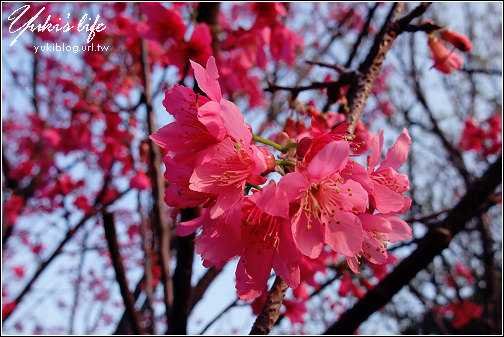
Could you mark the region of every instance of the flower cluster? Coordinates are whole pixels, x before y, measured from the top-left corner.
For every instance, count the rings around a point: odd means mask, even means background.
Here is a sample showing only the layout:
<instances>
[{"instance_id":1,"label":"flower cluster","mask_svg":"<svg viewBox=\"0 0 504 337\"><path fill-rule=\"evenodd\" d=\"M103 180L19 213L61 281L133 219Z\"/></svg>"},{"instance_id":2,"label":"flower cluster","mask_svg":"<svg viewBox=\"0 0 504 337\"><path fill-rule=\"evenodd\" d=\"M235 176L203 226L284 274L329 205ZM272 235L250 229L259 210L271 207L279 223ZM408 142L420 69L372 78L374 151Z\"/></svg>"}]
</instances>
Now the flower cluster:
<instances>
[{"instance_id":1,"label":"flower cluster","mask_svg":"<svg viewBox=\"0 0 504 337\"><path fill-rule=\"evenodd\" d=\"M176 120L162 128L150 138L165 151L166 179L168 183L165 198L167 205L180 208L202 206L201 217L178 224L176 234L184 236L198 231L196 250L202 257L204 266L220 266L237 256L241 257L236 270L237 291L240 298L246 300L255 298L263 291L272 269L292 288L296 288L301 282L303 258L318 259L326 245L335 253L345 256L351 269L357 273L361 257L374 264L382 264L387 261L386 242L411 239L411 229L404 221L394 215L403 213L409 209L412 200L402 194L409 190L408 176L396 172L406 160L411 140L405 128L382 162L383 133L374 133L371 139L371 153L367 158L367 169L352 158L362 154L363 142L359 143L354 136L346 134L347 122L329 131L313 118L311 129L299 144L291 143L284 146L254 136L237 106L222 97L215 58L210 57L205 68L191 61L198 87L208 96L198 95L188 88L177 86L167 91L163 105ZM255 145L254 141L272 145L284 153L277 161L268 148ZM267 185L267 174L275 168L284 175L277 183L271 179Z\"/></svg>"},{"instance_id":2,"label":"flower cluster","mask_svg":"<svg viewBox=\"0 0 504 337\"><path fill-rule=\"evenodd\" d=\"M459 148L464 151L468 151L472 150L483 155L484 157L501 152L502 150L502 116L500 112L498 112L482 123L477 122L471 118L465 120L465 127L462 133L459 143Z\"/></svg>"}]
</instances>

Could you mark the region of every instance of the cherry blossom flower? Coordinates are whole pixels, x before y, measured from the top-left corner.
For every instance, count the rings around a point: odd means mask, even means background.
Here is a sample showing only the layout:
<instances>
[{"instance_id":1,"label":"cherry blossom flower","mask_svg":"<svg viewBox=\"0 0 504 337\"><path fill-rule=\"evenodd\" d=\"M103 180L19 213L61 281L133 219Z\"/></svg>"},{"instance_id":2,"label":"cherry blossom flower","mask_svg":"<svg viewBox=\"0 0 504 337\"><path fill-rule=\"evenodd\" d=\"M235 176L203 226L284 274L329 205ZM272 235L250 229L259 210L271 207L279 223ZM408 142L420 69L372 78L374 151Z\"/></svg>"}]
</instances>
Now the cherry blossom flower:
<instances>
[{"instance_id":1,"label":"cherry blossom flower","mask_svg":"<svg viewBox=\"0 0 504 337\"><path fill-rule=\"evenodd\" d=\"M219 75L214 56L208 59L206 69L191 60L191 65L194 71L194 74L200 89L207 94L211 101L201 105L198 109L198 118L217 138L222 139L221 136L227 134L234 140L238 142L242 142L244 146L249 146L250 142L252 138L252 134L248 127L244 122L244 118L239 109L234 103L222 98L221 88L218 81Z\"/></svg>"},{"instance_id":2,"label":"cherry blossom flower","mask_svg":"<svg viewBox=\"0 0 504 337\"><path fill-rule=\"evenodd\" d=\"M300 272L299 265L301 261L301 256L295 246L289 222L289 208L285 192L277 187L274 182L262 188L263 190L243 199L242 216L243 224L241 233L244 244L244 250L237 267L236 273L238 297L245 300L255 298L263 290L270 275L271 268L292 288L296 288L300 281Z\"/></svg>"},{"instance_id":3,"label":"cherry blossom flower","mask_svg":"<svg viewBox=\"0 0 504 337\"><path fill-rule=\"evenodd\" d=\"M206 125L201 122L198 117L198 106L208 102L207 98L196 94L190 89L176 84L171 90L167 90L163 104L167 110L175 119L175 121L162 127L154 134L149 138L162 148L169 152L174 161L185 164L190 164L194 163L196 153L216 143L224 138L224 134L218 134L212 133L212 129L209 130Z\"/></svg>"},{"instance_id":4,"label":"cherry blossom flower","mask_svg":"<svg viewBox=\"0 0 504 337\"><path fill-rule=\"evenodd\" d=\"M196 238L196 252L201 255L205 267L215 266L219 268L237 255L241 256L236 272L238 296L244 300L249 300L258 296L265 287L272 268L290 287L294 288L298 286L300 281L300 268L301 256L294 243L289 222L288 203L284 192L278 189L274 182L254 194L244 198L234 205L229 211L215 218L211 218L211 207L203 209L201 216L193 220L180 223L175 230L178 235L185 236L195 232L198 228L203 227L201 232Z\"/></svg>"},{"instance_id":5,"label":"cherry blossom flower","mask_svg":"<svg viewBox=\"0 0 504 337\"><path fill-rule=\"evenodd\" d=\"M226 139L206 151L201 164L195 168L190 179L190 183L189 188L194 191L212 194L217 197L217 201L210 211L211 217L215 218L221 215L238 201L242 198L245 185L247 181L254 185L263 183L267 180L259 175L267 169L266 160L262 151L252 144L246 148L241 142L233 142L230 137Z\"/></svg>"},{"instance_id":6,"label":"cherry blossom flower","mask_svg":"<svg viewBox=\"0 0 504 337\"><path fill-rule=\"evenodd\" d=\"M165 191L165 196L164 200L168 206L180 208L195 207L206 203L210 196L209 194L191 190L189 187L190 183L190 179L193 171L191 167L187 166L177 165L169 156L165 156L163 159L166 169L164 175L165 180L169 183Z\"/></svg>"},{"instance_id":7,"label":"cherry blossom flower","mask_svg":"<svg viewBox=\"0 0 504 337\"><path fill-rule=\"evenodd\" d=\"M347 142L341 141L335 141L326 145L322 150L317 153L309 163L303 162L300 171L288 174L280 180L279 187L285 190L293 211L292 224L295 242L301 253L311 258L317 258L322 250L323 244L327 243L333 250L346 256L355 256L360 251L363 238L362 226L359 219L353 212L365 212L368 201L368 194L359 183L352 180L344 180L338 172L345 168L348 160L349 146Z\"/></svg>"},{"instance_id":8,"label":"cherry blossom flower","mask_svg":"<svg viewBox=\"0 0 504 337\"><path fill-rule=\"evenodd\" d=\"M209 26L205 23L198 23L195 27L189 41L187 42L181 42L172 45L167 54L170 64L173 64L177 66L182 74L183 70L191 59L198 63L203 63L207 61L212 54L212 37Z\"/></svg>"},{"instance_id":9,"label":"cherry blossom flower","mask_svg":"<svg viewBox=\"0 0 504 337\"><path fill-rule=\"evenodd\" d=\"M139 170L136 174L130 181L130 187L132 188L136 188L139 190L143 190L151 188L151 182L149 178L145 173L143 170Z\"/></svg>"},{"instance_id":10,"label":"cherry blossom flower","mask_svg":"<svg viewBox=\"0 0 504 337\"><path fill-rule=\"evenodd\" d=\"M199 228L203 229L196 239L195 248L196 253L200 255L203 260L203 266L207 268L214 266L220 269L224 264L240 254L243 250L243 244L241 240L241 213L239 213L240 208L236 206L234 213L230 216L226 214L214 219L211 218L207 208L202 209L200 216L192 220L179 223L176 229L176 234L180 236L186 236L195 232Z\"/></svg>"},{"instance_id":11,"label":"cherry blossom flower","mask_svg":"<svg viewBox=\"0 0 504 337\"><path fill-rule=\"evenodd\" d=\"M281 24L279 24L274 26L271 32L271 42L270 47L271 53L274 59L278 61L281 60L285 61L288 65L293 66L295 62L296 52L302 49L304 45L304 40L297 35L288 28Z\"/></svg>"},{"instance_id":12,"label":"cherry blossom flower","mask_svg":"<svg viewBox=\"0 0 504 337\"><path fill-rule=\"evenodd\" d=\"M412 236L412 230L405 221L391 214L379 214L359 213L358 216L362 224L364 232L364 239L362 243L362 249L359 254L365 257L371 264L382 264L386 263L388 259L388 255L386 250L387 246L387 242L396 242L402 240L409 240ZM359 273L358 268L359 263L356 257L347 257L347 261L350 267L354 272Z\"/></svg>"},{"instance_id":13,"label":"cherry blossom flower","mask_svg":"<svg viewBox=\"0 0 504 337\"><path fill-rule=\"evenodd\" d=\"M401 214L407 211L410 207L411 203L411 199L401 194L409 190L409 180L406 174L399 174L396 170L400 168L406 161L411 141L408 131L404 129L397 139L395 145L388 150L385 158L376 170L374 169L380 161L383 147L383 129L379 135L374 131L374 135L371 154L367 159L368 172L373 182L373 191L370 195L370 204L377 210L382 213L396 213Z\"/></svg>"},{"instance_id":14,"label":"cherry blossom flower","mask_svg":"<svg viewBox=\"0 0 504 337\"><path fill-rule=\"evenodd\" d=\"M462 57L458 54L454 52L449 50L437 37L430 36L428 41L428 45L432 53L432 57L435 62L433 67L446 74L450 74L452 68L459 70L461 67L463 62Z\"/></svg>"},{"instance_id":15,"label":"cherry blossom flower","mask_svg":"<svg viewBox=\"0 0 504 337\"><path fill-rule=\"evenodd\" d=\"M307 308L306 307L305 301L284 299L283 303L285 307L285 315L291 322L292 323L302 323L304 322L303 315L308 312Z\"/></svg>"},{"instance_id":16,"label":"cherry blossom flower","mask_svg":"<svg viewBox=\"0 0 504 337\"><path fill-rule=\"evenodd\" d=\"M459 329L466 325L473 319L478 319L482 315L483 311L483 306L479 305L467 300L459 301L454 303L450 303L449 305L437 308L441 315L445 315L449 312L453 313L453 317L450 323L454 328Z\"/></svg>"},{"instance_id":17,"label":"cherry blossom flower","mask_svg":"<svg viewBox=\"0 0 504 337\"><path fill-rule=\"evenodd\" d=\"M471 150L475 150L477 152L482 152L483 148L483 141L486 136L486 132L482 128L478 127L473 119L467 119L465 122L465 127L462 134L460 141L459 146L463 151Z\"/></svg>"},{"instance_id":18,"label":"cherry blossom flower","mask_svg":"<svg viewBox=\"0 0 504 337\"><path fill-rule=\"evenodd\" d=\"M153 39L163 43L169 38L173 38L179 41L183 40L186 30L186 26L180 12L173 9L167 9L160 3L155 3L148 2L140 4L142 11L146 16L148 20L148 24L145 22L141 22L137 23L137 29L141 37L148 39Z\"/></svg>"},{"instance_id":19,"label":"cherry blossom flower","mask_svg":"<svg viewBox=\"0 0 504 337\"><path fill-rule=\"evenodd\" d=\"M465 122L465 127L462 133L459 143L459 148L464 151L473 150L481 154L485 157L492 154L498 153L502 151L502 117L500 113L497 113L489 118L486 122L481 125L471 118L467 119Z\"/></svg>"}]
</instances>

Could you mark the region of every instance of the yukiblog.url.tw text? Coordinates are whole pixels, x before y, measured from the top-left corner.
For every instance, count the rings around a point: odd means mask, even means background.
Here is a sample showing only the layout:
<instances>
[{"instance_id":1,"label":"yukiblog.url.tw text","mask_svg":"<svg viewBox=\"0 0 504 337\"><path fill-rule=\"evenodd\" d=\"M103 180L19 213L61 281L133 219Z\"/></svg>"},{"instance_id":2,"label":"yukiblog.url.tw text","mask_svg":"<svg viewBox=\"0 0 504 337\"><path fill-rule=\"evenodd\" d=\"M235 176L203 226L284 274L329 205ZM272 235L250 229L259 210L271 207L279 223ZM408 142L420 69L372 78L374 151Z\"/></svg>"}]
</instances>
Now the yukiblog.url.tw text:
<instances>
[{"instance_id":1,"label":"yukiblog.url.tw text","mask_svg":"<svg viewBox=\"0 0 504 337\"><path fill-rule=\"evenodd\" d=\"M93 43L81 46L77 45L70 45L63 43L46 43L42 45L33 46L35 53L42 52L46 53L47 52L72 52L76 54L80 52L107 52L110 47L109 45L95 44Z\"/></svg>"}]
</instances>

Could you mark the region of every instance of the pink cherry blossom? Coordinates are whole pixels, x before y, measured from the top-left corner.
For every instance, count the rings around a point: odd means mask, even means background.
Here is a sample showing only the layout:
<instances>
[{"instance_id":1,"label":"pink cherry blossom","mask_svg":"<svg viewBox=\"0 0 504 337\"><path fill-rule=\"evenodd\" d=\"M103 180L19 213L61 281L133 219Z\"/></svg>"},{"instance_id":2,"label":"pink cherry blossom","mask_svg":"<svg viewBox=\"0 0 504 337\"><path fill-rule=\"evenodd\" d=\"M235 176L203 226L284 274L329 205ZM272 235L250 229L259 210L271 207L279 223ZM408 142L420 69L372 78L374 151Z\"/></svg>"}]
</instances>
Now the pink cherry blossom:
<instances>
[{"instance_id":1,"label":"pink cherry blossom","mask_svg":"<svg viewBox=\"0 0 504 337\"><path fill-rule=\"evenodd\" d=\"M194 191L207 193L215 195L217 199L216 203L210 210L211 217L215 218L221 215L230 208L243 197L243 191L247 180L252 184L262 184L267 180L259 175L267 169L267 165L264 154L253 144L247 147L243 143L231 141L231 138L227 138L205 151L201 164L195 168L190 179L190 183L189 188Z\"/></svg>"},{"instance_id":2,"label":"pink cherry blossom","mask_svg":"<svg viewBox=\"0 0 504 337\"><path fill-rule=\"evenodd\" d=\"M284 299L283 303L285 307L285 315L291 322L292 323L302 323L304 322L303 315L308 312L307 308L306 307L305 301L296 300L292 300Z\"/></svg>"},{"instance_id":3,"label":"pink cherry blossom","mask_svg":"<svg viewBox=\"0 0 504 337\"><path fill-rule=\"evenodd\" d=\"M270 48L273 58L277 61L281 60L285 61L289 65L294 65L296 56L296 52L302 49L304 45L304 41L296 34L288 28L282 24L278 24L273 27L271 34L271 41Z\"/></svg>"},{"instance_id":4,"label":"pink cherry blossom","mask_svg":"<svg viewBox=\"0 0 504 337\"><path fill-rule=\"evenodd\" d=\"M432 53L432 58L435 62L433 67L446 74L450 74L452 68L459 70L462 66L463 60L461 56L453 51L454 50L450 51L440 40L435 37L429 37L428 45Z\"/></svg>"},{"instance_id":5,"label":"pink cherry blossom","mask_svg":"<svg viewBox=\"0 0 504 337\"><path fill-rule=\"evenodd\" d=\"M271 183L255 194L245 197L243 201L242 212L243 227L241 231L244 250L237 267L236 274L238 296L244 300L251 299L260 294L269 278L271 267L291 288L296 288L300 281L300 272L299 265L301 261L301 255L297 250L293 240L289 220L289 208L285 192L279 189L275 184Z\"/></svg>"},{"instance_id":6,"label":"pink cherry blossom","mask_svg":"<svg viewBox=\"0 0 504 337\"><path fill-rule=\"evenodd\" d=\"M211 48L212 38L209 26L205 23L198 23L195 27L190 39L188 42L182 42L172 45L168 52L168 56L170 64L175 64L179 69L181 75L183 70L191 59L199 63L205 63L212 54L212 46Z\"/></svg>"},{"instance_id":7,"label":"pink cherry blossom","mask_svg":"<svg viewBox=\"0 0 504 337\"><path fill-rule=\"evenodd\" d=\"M189 187L190 183L190 179L193 171L191 167L187 166L177 165L169 156L165 156L163 159L166 169L164 175L165 180L169 183L165 191L165 197L164 199L167 205L179 208L196 207L206 203L211 196L209 194L191 190Z\"/></svg>"},{"instance_id":8,"label":"pink cherry blossom","mask_svg":"<svg viewBox=\"0 0 504 337\"><path fill-rule=\"evenodd\" d=\"M179 11L172 9L168 9L160 3L145 2L141 4L141 9L148 19L148 23L142 22L137 23L137 29L141 37L148 39L153 39L163 44L167 39L172 38L176 39L178 41L182 41L186 31L186 26L182 17Z\"/></svg>"},{"instance_id":9,"label":"pink cherry blossom","mask_svg":"<svg viewBox=\"0 0 504 337\"><path fill-rule=\"evenodd\" d=\"M191 65L194 71L194 75L201 90L207 94L211 101L204 104L198 109L198 117L209 129L216 130L212 133L221 135L224 130L234 141L241 142L247 147L252 139L252 134L247 126L244 122L243 116L239 109L234 103L222 98L221 88L218 81L219 75L214 56L208 59L206 69L191 60Z\"/></svg>"},{"instance_id":10,"label":"pink cherry blossom","mask_svg":"<svg viewBox=\"0 0 504 337\"><path fill-rule=\"evenodd\" d=\"M376 171L375 168L380 161L383 147L383 129L379 135L374 131L373 143L371 155L367 159L368 172L373 182L373 191L370 195L370 204L377 210L382 213L395 213L402 214L410 208L411 203L411 199L401 194L409 190L409 180L406 174L399 174L396 170L400 168L406 161L411 141L407 129L404 129L393 146L387 152L386 158L382 162Z\"/></svg>"},{"instance_id":11,"label":"pink cherry blossom","mask_svg":"<svg viewBox=\"0 0 504 337\"><path fill-rule=\"evenodd\" d=\"M167 110L176 120L160 129L149 138L162 148L171 153L171 157L177 162L186 164L195 162L195 153L196 153L216 143L224 138L225 132L220 133L210 129L198 119L198 107L208 102L208 98L195 94L192 90L176 84L171 90L167 90L163 104Z\"/></svg>"},{"instance_id":12,"label":"pink cherry blossom","mask_svg":"<svg viewBox=\"0 0 504 337\"><path fill-rule=\"evenodd\" d=\"M140 190L143 190L151 188L151 182L149 178L145 173L143 170L139 170L135 176L130 180L130 187L132 188L136 188Z\"/></svg>"},{"instance_id":13,"label":"pink cherry blossom","mask_svg":"<svg viewBox=\"0 0 504 337\"><path fill-rule=\"evenodd\" d=\"M186 236L195 232L199 228L203 229L196 239L195 249L196 253L200 255L203 260L203 266L207 267L214 266L220 269L227 262L239 254L243 251L243 244L241 240L241 213L234 212L232 215L226 214L215 219L211 219L208 209L204 208L198 218L188 221L180 223L176 229L176 234L180 236ZM241 210L237 207L236 211Z\"/></svg>"},{"instance_id":14,"label":"pink cherry blossom","mask_svg":"<svg viewBox=\"0 0 504 337\"><path fill-rule=\"evenodd\" d=\"M378 214L360 213L358 216L362 224L364 232L364 239L362 243L362 249L359 254L373 264L382 264L386 263L388 259L388 255L386 250L387 246L387 242L396 242L402 240L407 240L411 239L412 230L405 221L391 214ZM359 263L356 257L347 257L347 261L350 267L354 272L358 273L358 267Z\"/></svg>"},{"instance_id":15,"label":"pink cherry blossom","mask_svg":"<svg viewBox=\"0 0 504 337\"><path fill-rule=\"evenodd\" d=\"M345 168L348 160L349 146L347 142L341 141L335 141L328 144L314 156L310 163L301 162L301 170L287 175L280 180L279 187L285 190L293 211L292 224L295 242L301 253L311 258L316 258L321 252L324 243L328 244L333 250L346 256L354 256L360 251L363 238L362 226L359 219L353 212L365 212L368 201L368 194L359 183L352 180L345 181L338 172Z\"/></svg>"}]
</instances>

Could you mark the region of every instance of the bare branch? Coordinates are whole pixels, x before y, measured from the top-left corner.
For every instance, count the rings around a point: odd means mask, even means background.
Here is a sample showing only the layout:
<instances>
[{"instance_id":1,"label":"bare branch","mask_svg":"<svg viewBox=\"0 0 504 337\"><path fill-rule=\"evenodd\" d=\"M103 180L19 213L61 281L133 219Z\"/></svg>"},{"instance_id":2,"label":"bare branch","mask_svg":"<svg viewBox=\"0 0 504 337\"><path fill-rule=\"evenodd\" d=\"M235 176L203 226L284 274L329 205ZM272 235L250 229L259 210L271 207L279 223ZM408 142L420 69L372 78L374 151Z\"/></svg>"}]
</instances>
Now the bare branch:
<instances>
[{"instance_id":1,"label":"bare branch","mask_svg":"<svg viewBox=\"0 0 504 337\"><path fill-rule=\"evenodd\" d=\"M103 218L105 234L109 249L111 258L115 272L117 281L119 285L121 294L125 305L127 314L132 325L134 334L144 334L139 314L135 307L135 301L133 296L129 290L125 271L116 234L114 217L112 213L103 212Z\"/></svg>"}]
</instances>

